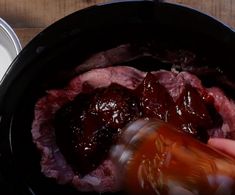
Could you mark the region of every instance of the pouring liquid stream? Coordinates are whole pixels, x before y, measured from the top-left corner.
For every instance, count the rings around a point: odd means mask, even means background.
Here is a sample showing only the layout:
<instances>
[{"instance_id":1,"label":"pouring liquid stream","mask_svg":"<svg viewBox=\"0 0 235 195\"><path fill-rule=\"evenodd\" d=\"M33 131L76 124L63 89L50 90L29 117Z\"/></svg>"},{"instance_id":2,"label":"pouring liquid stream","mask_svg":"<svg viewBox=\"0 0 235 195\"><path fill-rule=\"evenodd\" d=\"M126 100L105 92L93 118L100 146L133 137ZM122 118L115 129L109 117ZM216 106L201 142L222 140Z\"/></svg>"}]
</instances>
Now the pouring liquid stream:
<instances>
[{"instance_id":1,"label":"pouring liquid stream","mask_svg":"<svg viewBox=\"0 0 235 195\"><path fill-rule=\"evenodd\" d=\"M173 127L159 120L144 120L140 119L127 126L121 139L118 145L111 150L111 154L115 162L121 171L119 172L122 179L122 184L125 190L128 194L141 194L145 193L152 194L176 195L181 194L187 195L202 194L214 194L219 195L226 194L235 194L235 159L228 156L197 140L186 133L180 132Z\"/></svg>"}]
</instances>

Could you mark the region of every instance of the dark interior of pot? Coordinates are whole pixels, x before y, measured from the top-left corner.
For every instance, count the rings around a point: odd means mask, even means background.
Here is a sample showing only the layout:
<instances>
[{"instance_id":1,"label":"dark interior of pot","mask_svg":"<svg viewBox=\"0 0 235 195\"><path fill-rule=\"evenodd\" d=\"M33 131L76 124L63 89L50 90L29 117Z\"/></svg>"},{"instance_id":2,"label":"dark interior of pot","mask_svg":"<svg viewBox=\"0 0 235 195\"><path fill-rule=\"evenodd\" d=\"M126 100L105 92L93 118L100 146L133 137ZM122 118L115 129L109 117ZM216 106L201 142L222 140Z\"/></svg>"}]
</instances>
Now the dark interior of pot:
<instances>
[{"instance_id":1,"label":"dark interior of pot","mask_svg":"<svg viewBox=\"0 0 235 195\"><path fill-rule=\"evenodd\" d=\"M93 54L124 44L131 44L136 51L146 49L150 52L155 50L168 49L186 49L194 52L200 59L200 67L210 67L213 71L200 77L206 86L215 85L220 85L230 97L235 97L233 72L235 68L235 36L233 31L210 17L190 9L165 3L155 4L149 1L131 1L133 2L116 3L92 7L73 14L59 21L42 32L23 50L13 63L1 86L1 121L0 125L1 163L2 185L12 194L46 194L50 193L61 194L78 194L76 190L69 186L56 184L55 180L46 178L40 171L40 155L32 141L31 132L30 133L33 118L35 102L44 95L47 89L63 87L76 74L71 70ZM113 65L122 65L135 66L139 69L147 71L170 68L167 64L162 64L150 57L144 58L138 58L133 62L129 61Z\"/></svg>"}]
</instances>

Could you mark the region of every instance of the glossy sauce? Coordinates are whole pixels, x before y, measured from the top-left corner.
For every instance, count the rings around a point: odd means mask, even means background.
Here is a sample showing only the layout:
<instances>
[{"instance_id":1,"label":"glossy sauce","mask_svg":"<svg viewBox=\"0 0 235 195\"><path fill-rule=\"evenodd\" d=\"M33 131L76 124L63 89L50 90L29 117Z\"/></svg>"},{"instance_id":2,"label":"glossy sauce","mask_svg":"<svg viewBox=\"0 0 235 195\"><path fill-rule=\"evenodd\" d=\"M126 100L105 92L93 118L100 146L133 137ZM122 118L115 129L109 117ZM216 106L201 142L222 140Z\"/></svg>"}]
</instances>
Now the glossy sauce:
<instances>
[{"instance_id":1,"label":"glossy sauce","mask_svg":"<svg viewBox=\"0 0 235 195\"><path fill-rule=\"evenodd\" d=\"M130 121L134 120L139 117L139 111L137 101L131 91L117 84L113 84L107 88L94 89L92 92L79 94L76 99L63 107L56 113L55 119L56 141L61 151L69 163L71 164L75 171L81 174L86 174L94 169L107 157L110 147L115 144L121 132L121 128Z\"/></svg>"},{"instance_id":2,"label":"glossy sauce","mask_svg":"<svg viewBox=\"0 0 235 195\"><path fill-rule=\"evenodd\" d=\"M172 124L180 131L184 131L196 138L204 142L209 138L206 130L212 128L216 125L213 121L218 121L219 115L212 115L210 109L213 101L208 101L208 98L202 97L193 87L186 85L183 92L175 103L166 88L160 84L153 74L148 73L140 85L135 90L131 90L117 84L112 84L106 88L102 88L94 89L90 86L84 85L84 90L71 102L63 106L56 114L54 122L56 137L56 142L66 159L77 173L84 174L88 173L96 168L103 160L107 158L111 146L115 144L122 133L122 129L129 122L141 117L156 118Z\"/></svg>"},{"instance_id":3,"label":"glossy sauce","mask_svg":"<svg viewBox=\"0 0 235 195\"><path fill-rule=\"evenodd\" d=\"M175 104L172 98L169 94L165 87L160 84L156 79L154 75L150 73L148 73L143 81L137 88L135 91L136 92L136 96L139 98L139 102L143 117L156 118L163 120L167 120L167 115L168 111L171 107L175 107Z\"/></svg>"}]
</instances>

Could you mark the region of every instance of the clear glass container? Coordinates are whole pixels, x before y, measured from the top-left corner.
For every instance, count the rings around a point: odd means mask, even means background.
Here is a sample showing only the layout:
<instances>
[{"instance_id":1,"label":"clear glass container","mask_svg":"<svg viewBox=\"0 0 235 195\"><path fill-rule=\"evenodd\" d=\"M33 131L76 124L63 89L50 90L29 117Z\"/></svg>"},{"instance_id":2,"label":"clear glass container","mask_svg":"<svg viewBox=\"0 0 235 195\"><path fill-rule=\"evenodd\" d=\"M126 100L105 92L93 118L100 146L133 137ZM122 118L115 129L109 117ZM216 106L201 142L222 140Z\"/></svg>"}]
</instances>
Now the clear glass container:
<instances>
[{"instance_id":1,"label":"clear glass container","mask_svg":"<svg viewBox=\"0 0 235 195\"><path fill-rule=\"evenodd\" d=\"M114 162L119 166L119 176L122 183L123 187L128 194L144 194L142 193L153 194L175 195L182 194L188 195L195 194L213 194L220 195L235 194L235 159L220 152L207 145L200 142L186 133L180 132L173 127L159 120L144 120L140 119L128 125L125 130L121 140L111 151Z\"/></svg>"}]
</instances>

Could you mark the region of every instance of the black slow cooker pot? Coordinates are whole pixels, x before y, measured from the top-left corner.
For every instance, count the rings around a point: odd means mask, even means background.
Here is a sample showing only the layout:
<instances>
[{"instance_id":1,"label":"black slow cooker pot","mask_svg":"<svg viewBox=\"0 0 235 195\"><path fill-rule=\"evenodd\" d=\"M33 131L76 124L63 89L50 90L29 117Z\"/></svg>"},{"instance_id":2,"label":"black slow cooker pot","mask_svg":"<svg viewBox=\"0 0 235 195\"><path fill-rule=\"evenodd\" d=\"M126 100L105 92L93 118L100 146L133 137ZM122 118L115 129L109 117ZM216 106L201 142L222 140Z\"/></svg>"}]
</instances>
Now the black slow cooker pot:
<instances>
[{"instance_id":1,"label":"black slow cooker pot","mask_svg":"<svg viewBox=\"0 0 235 195\"><path fill-rule=\"evenodd\" d=\"M196 53L206 58L205 63L209 68L212 68L214 73L209 76L204 78L205 82L210 83L210 79L216 80L217 76L227 81L220 83L231 97L235 97L234 90L235 76L234 78L235 64L235 34L233 30L209 16L192 9L177 5L165 3L158 3L151 1L139 1L122 1L94 6L74 13L58 21L43 31L26 46L12 64L1 83L0 90L0 184L0 190L1 194L20 194L24 195L33 194L37 195L52 194L64 194L68 195L81 193L70 187L65 185L58 185L54 180L46 178L40 171L40 155L32 141L31 134L31 126L33 118L34 108L35 102L45 94L46 89L62 87L64 83L74 76L69 70L71 70L93 54L127 43L148 43L150 40L166 48L184 48L192 50ZM148 69L144 65L142 69Z\"/></svg>"}]
</instances>

